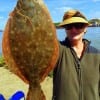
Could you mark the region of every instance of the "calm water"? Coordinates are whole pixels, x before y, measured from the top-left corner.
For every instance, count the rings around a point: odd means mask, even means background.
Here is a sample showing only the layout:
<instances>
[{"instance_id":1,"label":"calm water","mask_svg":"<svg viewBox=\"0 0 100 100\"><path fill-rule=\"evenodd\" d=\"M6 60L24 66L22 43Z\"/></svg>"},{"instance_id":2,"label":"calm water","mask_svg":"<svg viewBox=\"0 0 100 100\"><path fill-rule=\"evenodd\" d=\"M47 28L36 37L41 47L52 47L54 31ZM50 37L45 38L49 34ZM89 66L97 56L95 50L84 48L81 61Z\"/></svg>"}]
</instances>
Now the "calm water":
<instances>
[{"instance_id":1,"label":"calm water","mask_svg":"<svg viewBox=\"0 0 100 100\"><path fill-rule=\"evenodd\" d=\"M88 27L87 33L86 33L84 38L86 38L91 41L91 45L95 46L96 48L100 49L100 27L90 27L89 29ZM57 36L59 40L64 40L66 36L65 31L62 29L57 29ZM2 45L1 47L2 41L2 32L0 32L0 53L2 53Z\"/></svg>"},{"instance_id":2,"label":"calm water","mask_svg":"<svg viewBox=\"0 0 100 100\"><path fill-rule=\"evenodd\" d=\"M85 34L84 38L85 38L91 41L91 45L99 49L100 49L100 27L89 27L86 34ZM57 35L59 40L64 40L66 36L66 34L64 30L65 29L58 29L57 31Z\"/></svg>"}]
</instances>

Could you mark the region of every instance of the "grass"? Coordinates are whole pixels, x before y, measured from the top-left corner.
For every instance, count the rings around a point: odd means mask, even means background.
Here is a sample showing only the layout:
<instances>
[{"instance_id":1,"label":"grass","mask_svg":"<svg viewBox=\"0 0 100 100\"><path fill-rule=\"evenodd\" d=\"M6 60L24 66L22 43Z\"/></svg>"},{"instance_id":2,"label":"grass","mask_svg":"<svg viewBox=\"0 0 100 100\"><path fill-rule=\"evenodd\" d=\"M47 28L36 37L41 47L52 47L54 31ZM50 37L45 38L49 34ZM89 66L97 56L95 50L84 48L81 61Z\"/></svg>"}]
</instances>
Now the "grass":
<instances>
[{"instance_id":1,"label":"grass","mask_svg":"<svg viewBox=\"0 0 100 100\"><path fill-rule=\"evenodd\" d=\"M0 56L0 67L2 67L6 66L6 65L2 56Z\"/></svg>"}]
</instances>

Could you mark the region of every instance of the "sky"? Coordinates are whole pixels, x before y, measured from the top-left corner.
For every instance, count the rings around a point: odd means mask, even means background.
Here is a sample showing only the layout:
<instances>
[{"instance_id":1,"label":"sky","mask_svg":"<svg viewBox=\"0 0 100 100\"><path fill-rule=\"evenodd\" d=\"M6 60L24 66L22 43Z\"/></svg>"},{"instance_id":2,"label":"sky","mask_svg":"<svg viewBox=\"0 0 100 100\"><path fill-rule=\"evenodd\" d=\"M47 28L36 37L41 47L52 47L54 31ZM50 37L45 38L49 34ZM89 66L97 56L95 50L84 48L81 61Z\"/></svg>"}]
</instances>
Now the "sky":
<instances>
[{"instance_id":1,"label":"sky","mask_svg":"<svg viewBox=\"0 0 100 100\"><path fill-rule=\"evenodd\" d=\"M70 9L76 9L81 11L87 18L88 19L96 18L100 18L100 0L44 0L44 2L48 9L50 13L51 17L54 23L55 22L61 22L62 20L62 19L64 12ZM6 24L9 17L9 13L13 10L17 2L17 0L1 0L0 3L0 29L2 29L3 30Z\"/></svg>"}]
</instances>

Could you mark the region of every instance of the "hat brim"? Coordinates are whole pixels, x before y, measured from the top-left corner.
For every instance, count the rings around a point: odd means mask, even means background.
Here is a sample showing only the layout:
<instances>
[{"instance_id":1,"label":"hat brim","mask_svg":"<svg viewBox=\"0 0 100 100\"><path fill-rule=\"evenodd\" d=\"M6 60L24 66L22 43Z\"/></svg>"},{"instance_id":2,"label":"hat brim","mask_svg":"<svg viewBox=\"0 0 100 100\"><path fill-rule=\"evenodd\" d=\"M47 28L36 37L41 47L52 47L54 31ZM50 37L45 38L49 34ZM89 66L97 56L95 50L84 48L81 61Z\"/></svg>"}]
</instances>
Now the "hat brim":
<instances>
[{"instance_id":1,"label":"hat brim","mask_svg":"<svg viewBox=\"0 0 100 100\"><path fill-rule=\"evenodd\" d=\"M70 18L65 20L58 25L58 27L63 27L68 24L77 23L83 23L89 25L88 21L80 17L72 17Z\"/></svg>"}]
</instances>

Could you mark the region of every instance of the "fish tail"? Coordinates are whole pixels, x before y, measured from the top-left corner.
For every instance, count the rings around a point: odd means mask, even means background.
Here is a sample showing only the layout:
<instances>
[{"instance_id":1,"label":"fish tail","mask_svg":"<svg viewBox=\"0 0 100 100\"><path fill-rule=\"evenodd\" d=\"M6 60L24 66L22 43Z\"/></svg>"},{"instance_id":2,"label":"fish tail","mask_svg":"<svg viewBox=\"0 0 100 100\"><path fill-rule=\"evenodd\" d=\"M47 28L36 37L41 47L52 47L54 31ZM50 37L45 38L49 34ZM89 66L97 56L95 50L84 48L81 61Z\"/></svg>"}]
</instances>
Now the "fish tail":
<instances>
[{"instance_id":1,"label":"fish tail","mask_svg":"<svg viewBox=\"0 0 100 100\"><path fill-rule=\"evenodd\" d=\"M41 88L41 86L36 87L38 86L35 87L29 86L29 89L26 100L46 100L45 96Z\"/></svg>"}]
</instances>

